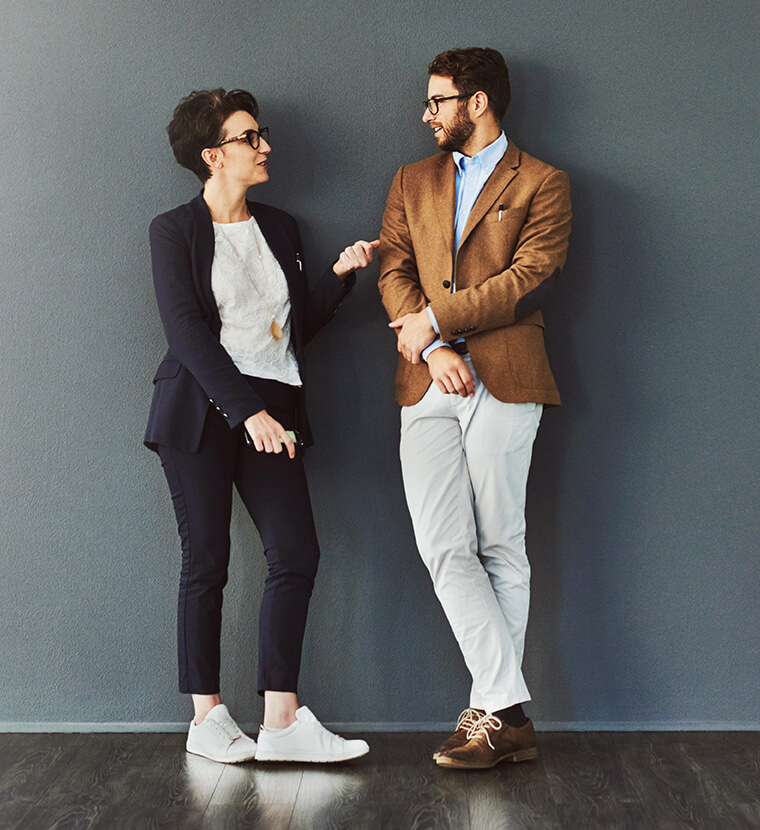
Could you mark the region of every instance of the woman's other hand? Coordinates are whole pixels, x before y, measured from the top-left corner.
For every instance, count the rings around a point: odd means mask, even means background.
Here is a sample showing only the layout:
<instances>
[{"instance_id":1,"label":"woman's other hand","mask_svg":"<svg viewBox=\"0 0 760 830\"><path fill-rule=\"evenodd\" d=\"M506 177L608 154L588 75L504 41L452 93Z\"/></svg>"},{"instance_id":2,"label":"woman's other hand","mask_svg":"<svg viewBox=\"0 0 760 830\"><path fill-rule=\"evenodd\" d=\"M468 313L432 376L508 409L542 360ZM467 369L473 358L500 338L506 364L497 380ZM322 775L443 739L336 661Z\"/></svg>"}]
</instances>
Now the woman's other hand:
<instances>
[{"instance_id":1,"label":"woman's other hand","mask_svg":"<svg viewBox=\"0 0 760 830\"><path fill-rule=\"evenodd\" d=\"M261 410L245 420L244 426L253 441L256 451L264 451L268 453L280 453L284 444L290 459L295 458L295 445L285 429L278 421L270 416L266 410Z\"/></svg>"},{"instance_id":2,"label":"woman's other hand","mask_svg":"<svg viewBox=\"0 0 760 830\"><path fill-rule=\"evenodd\" d=\"M367 266L373 261L374 251L379 245L379 238L370 242L360 240L345 249L340 255L338 261L333 265L333 270L336 275L341 278L356 270Z\"/></svg>"}]
</instances>

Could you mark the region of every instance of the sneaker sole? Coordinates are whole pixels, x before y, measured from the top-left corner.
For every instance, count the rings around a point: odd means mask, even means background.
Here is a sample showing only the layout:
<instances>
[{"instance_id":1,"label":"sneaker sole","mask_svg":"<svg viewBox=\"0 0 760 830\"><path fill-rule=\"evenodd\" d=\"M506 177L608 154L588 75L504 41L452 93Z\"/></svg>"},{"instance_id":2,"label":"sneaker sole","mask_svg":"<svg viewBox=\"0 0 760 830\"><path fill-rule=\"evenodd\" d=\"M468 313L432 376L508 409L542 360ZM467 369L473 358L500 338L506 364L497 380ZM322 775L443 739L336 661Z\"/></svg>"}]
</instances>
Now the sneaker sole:
<instances>
[{"instance_id":1,"label":"sneaker sole","mask_svg":"<svg viewBox=\"0 0 760 830\"><path fill-rule=\"evenodd\" d=\"M235 759L216 757L212 755L193 750L186 747L186 751L188 754L192 754L196 756L205 758L212 761L220 763L233 764L244 763L250 761L255 760L255 752L249 756L243 758Z\"/></svg>"},{"instance_id":2,"label":"sneaker sole","mask_svg":"<svg viewBox=\"0 0 760 830\"><path fill-rule=\"evenodd\" d=\"M502 762L507 761L515 763L538 759L538 751L536 747L533 747L506 754L489 763L485 762L469 762L451 758L441 754L436 760L437 765L448 768L465 769L490 769Z\"/></svg>"},{"instance_id":3,"label":"sneaker sole","mask_svg":"<svg viewBox=\"0 0 760 830\"><path fill-rule=\"evenodd\" d=\"M264 753L257 751L256 758L256 762L305 763L338 763L355 759L365 755L370 751L368 749L362 752L343 757L336 757L314 756L308 757L304 756L294 757L287 757L273 753Z\"/></svg>"}]
</instances>

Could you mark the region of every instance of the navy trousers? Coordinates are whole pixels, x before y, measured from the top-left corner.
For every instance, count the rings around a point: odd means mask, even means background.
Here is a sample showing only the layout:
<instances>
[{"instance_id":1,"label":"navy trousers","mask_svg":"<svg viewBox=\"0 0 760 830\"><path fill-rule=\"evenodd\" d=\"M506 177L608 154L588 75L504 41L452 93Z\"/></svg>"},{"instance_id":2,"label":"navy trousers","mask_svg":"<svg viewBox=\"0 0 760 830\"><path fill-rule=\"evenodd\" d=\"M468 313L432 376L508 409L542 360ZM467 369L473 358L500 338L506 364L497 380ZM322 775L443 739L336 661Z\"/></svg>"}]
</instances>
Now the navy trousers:
<instances>
[{"instance_id":1,"label":"navy trousers","mask_svg":"<svg viewBox=\"0 0 760 830\"><path fill-rule=\"evenodd\" d=\"M260 611L258 693L263 694L265 690L296 692L308 608L319 560L319 550L300 449L292 461L284 450L279 454L260 452L245 442L242 425L232 431L221 414L210 407L198 453L187 453L160 444L158 449L175 510L182 549L182 561L178 602L178 642L179 688L182 693L213 694L219 693L220 645L223 589L226 583L230 549L230 529L233 483L261 536L268 568ZM294 429L298 389L276 381L248 377L249 382L266 403L268 412L287 429Z\"/></svg>"}]
</instances>

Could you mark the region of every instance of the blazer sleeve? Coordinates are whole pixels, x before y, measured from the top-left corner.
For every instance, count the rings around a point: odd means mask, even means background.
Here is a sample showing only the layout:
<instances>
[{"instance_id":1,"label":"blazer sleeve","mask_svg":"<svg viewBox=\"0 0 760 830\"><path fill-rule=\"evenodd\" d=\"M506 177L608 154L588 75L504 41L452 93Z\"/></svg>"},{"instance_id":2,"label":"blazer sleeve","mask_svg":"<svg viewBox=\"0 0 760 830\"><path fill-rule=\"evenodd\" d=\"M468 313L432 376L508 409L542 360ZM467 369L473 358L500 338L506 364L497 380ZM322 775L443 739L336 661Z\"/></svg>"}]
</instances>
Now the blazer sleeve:
<instances>
[{"instance_id":1,"label":"blazer sleeve","mask_svg":"<svg viewBox=\"0 0 760 830\"><path fill-rule=\"evenodd\" d=\"M355 285L356 275L354 271L340 279L329 266L312 286L306 280L306 293L304 305L303 328L303 344L307 343L318 333L320 329L330 321L345 298ZM300 262L302 262L303 247L297 223L294 218L290 217L292 221L292 230Z\"/></svg>"},{"instance_id":2,"label":"blazer sleeve","mask_svg":"<svg viewBox=\"0 0 760 830\"><path fill-rule=\"evenodd\" d=\"M189 371L200 385L212 404L218 407L233 429L251 415L265 408L263 400L255 394L210 327L205 317L195 288L189 242L176 223L168 215L160 215L150 224L150 243L153 277L159 312L170 351Z\"/></svg>"},{"instance_id":3,"label":"blazer sleeve","mask_svg":"<svg viewBox=\"0 0 760 830\"><path fill-rule=\"evenodd\" d=\"M420 285L415 255L405 209L403 190L403 167L396 174L392 182L383 216L379 249L380 273L378 285L382 300L390 319L394 320L406 314L420 311L426 307L428 303Z\"/></svg>"},{"instance_id":4,"label":"blazer sleeve","mask_svg":"<svg viewBox=\"0 0 760 830\"><path fill-rule=\"evenodd\" d=\"M520 231L510 267L501 272L489 277L479 284L460 289L453 293L434 300L430 306L438 324L441 339L449 341L459 337L510 325L540 308L548 291L556 281L565 263L570 230L571 211L569 179L564 171L553 170L544 180L534 195L523 225Z\"/></svg>"}]
</instances>

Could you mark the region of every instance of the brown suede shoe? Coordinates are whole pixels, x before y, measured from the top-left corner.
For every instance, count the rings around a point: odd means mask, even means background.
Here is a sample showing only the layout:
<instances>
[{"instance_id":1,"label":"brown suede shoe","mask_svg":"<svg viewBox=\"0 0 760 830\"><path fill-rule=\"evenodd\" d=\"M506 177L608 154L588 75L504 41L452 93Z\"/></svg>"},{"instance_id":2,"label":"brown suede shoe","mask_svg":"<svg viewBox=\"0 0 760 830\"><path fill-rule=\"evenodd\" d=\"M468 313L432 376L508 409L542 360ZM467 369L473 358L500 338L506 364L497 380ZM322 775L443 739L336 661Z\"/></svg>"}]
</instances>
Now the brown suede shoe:
<instances>
[{"instance_id":1,"label":"brown suede shoe","mask_svg":"<svg viewBox=\"0 0 760 830\"><path fill-rule=\"evenodd\" d=\"M438 765L449 768L470 769L485 769L493 767L503 761L519 762L538 758L535 732L530 719L524 726L517 728L504 724L497 716L489 715L484 717L467 731L468 741L463 745L438 756L435 761Z\"/></svg>"},{"instance_id":2,"label":"brown suede shoe","mask_svg":"<svg viewBox=\"0 0 760 830\"><path fill-rule=\"evenodd\" d=\"M464 745L468 740L467 734L470 728L476 724L485 714L484 710L472 708L468 708L461 713L458 719L455 731L443 742L433 754L433 759L436 759L442 753Z\"/></svg>"}]
</instances>

